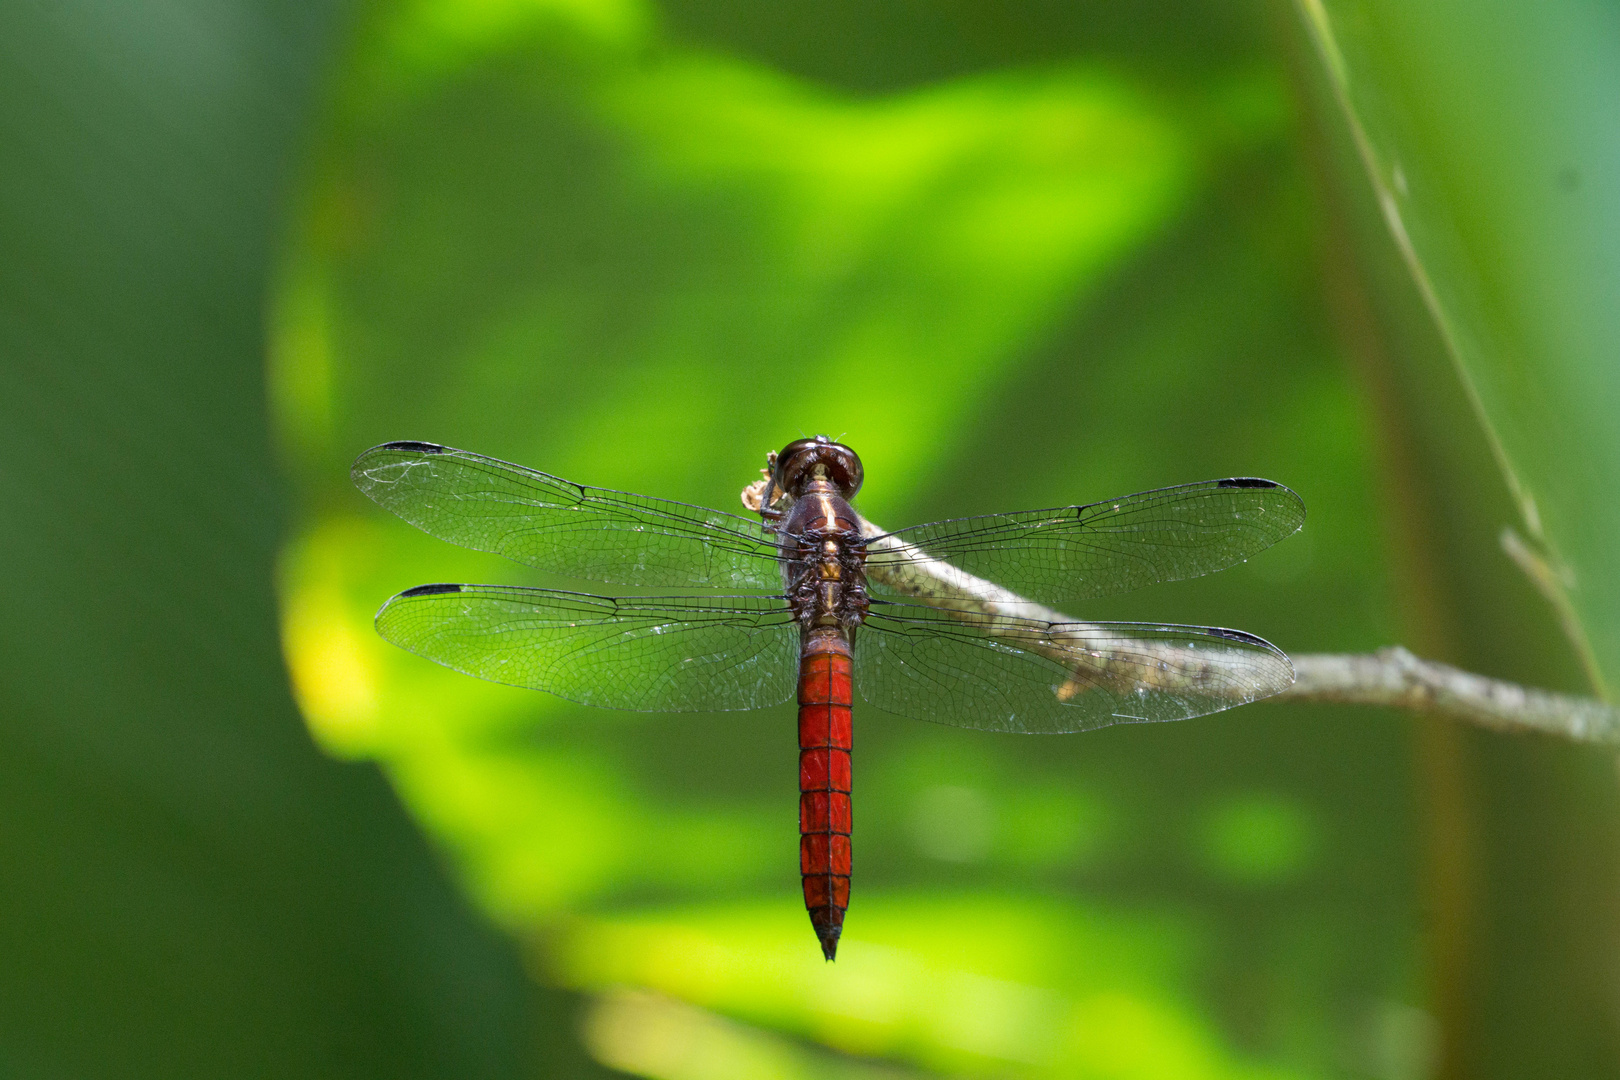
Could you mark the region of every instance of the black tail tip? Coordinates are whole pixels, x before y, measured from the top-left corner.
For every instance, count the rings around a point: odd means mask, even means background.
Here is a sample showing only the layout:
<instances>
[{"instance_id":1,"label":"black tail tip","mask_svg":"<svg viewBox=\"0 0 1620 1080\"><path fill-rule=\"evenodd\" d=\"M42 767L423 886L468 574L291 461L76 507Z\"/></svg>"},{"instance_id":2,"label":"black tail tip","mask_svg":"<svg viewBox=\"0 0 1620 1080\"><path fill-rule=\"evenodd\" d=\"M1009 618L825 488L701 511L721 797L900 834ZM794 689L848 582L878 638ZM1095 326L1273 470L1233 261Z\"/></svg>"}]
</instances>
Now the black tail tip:
<instances>
[{"instance_id":1,"label":"black tail tip","mask_svg":"<svg viewBox=\"0 0 1620 1080\"><path fill-rule=\"evenodd\" d=\"M835 909L824 909L811 912L811 920L821 946L826 961L835 961L838 944L841 936L843 911Z\"/></svg>"}]
</instances>

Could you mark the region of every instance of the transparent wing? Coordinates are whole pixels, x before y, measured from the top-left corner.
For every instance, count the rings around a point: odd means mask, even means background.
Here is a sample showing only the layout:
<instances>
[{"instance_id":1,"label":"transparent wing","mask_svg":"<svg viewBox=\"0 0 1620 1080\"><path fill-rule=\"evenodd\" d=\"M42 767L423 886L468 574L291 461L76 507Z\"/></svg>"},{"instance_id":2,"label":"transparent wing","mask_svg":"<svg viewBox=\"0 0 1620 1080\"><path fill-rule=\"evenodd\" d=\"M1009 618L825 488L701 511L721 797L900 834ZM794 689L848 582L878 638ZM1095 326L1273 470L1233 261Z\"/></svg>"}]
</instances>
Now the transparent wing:
<instances>
[{"instance_id":1,"label":"transparent wing","mask_svg":"<svg viewBox=\"0 0 1620 1080\"><path fill-rule=\"evenodd\" d=\"M1201 576L1232 565L1267 548L1299 529L1306 518L1303 502L1291 489L1267 480L1239 477L1154 490L1090 505L945 520L886 534L899 544L887 551L882 540L870 540L867 564L879 589L886 571L900 570L921 555L944 561L1038 601L1053 602L1117 594L1155 583Z\"/></svg>"},{"instance_id":2,"label":"transparent wing","mask_svg":"<svg viewBox=\"0 0 1620 1080\"><path fill-rule=\"evenodd\" d=\"M542 690L581 704L637 711L731 711L780 704L795 695L799 633L783 597L746 596L614 598L532 588L446 584L413 588L390 599L376 615L377 630L386 640L453 669L494 682Z\"/></svg>"},{"instance_id":3,"label":"transparent wing","mask_svg":"<svg viewBox=\"0 0 1620 1080\"><path fill-rule=\"evenodd\" d=\"M1205 627L1127 623L1060 623L876 601L856 638L854 679L864 700L886 711L952 726L1019 733L1068 733L1128 722L1179 720L1211 713L1276 694L1294 682L1293 667L1284 653L1260 638L1237 631Z\"/></svg>"},{"instance_id":4,"label":"transparent wing","mask_svg":"<svg viewBox=\"0 0 1620 1080\"><path fill-rule=\"evenodd\" d=\"M422 442L397 442L380 445L360 454L350 472L356 486L380 505L432 535L464 547L496 553L531 566L577 578L622 584L780 590L782 585L775 547L756 520L687 504L578 485L544 473L468 452Z\"/></svg>"}]
</instances>

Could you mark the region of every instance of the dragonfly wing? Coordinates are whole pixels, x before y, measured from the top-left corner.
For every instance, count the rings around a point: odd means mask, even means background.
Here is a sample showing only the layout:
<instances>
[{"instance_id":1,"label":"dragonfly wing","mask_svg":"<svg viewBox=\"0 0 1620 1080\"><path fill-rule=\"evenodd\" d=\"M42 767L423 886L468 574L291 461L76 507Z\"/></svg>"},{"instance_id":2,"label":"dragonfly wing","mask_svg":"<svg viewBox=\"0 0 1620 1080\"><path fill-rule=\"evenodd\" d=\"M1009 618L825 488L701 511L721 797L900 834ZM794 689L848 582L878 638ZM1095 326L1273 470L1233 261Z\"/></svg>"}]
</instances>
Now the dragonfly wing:
<instances>
[{"instance_id":1,"label":"dragonfly wing","mask_svg":"<svg viewBox=\"0 0 1620 1080\"><path fill-rule=\"evenodd\" d=\"M855 652L855 681L865 699L874 706L898 714L958 727L1021 733L1068 733L1128 722L1179 720L1211 713L1276 694L1294 682L1293 668L1285 654L1260 638L1237 631L1206 627L1127 623L1058 623L877 601L859 632Z\"/></svg>"},{"instance_id":2,"label":"dragonfly wing","mask_svg":"<svg viewBox=\"0 0 1620 1080\"><path fill-rule=\"evenodd\" d=\"M1306 518L1303 502L1291 489L1267 480L1237 478L1170 487L1089 505L945 520L886 534L901 545L887 551L881 539L871 540L867 565L880 589L884 570L916 559L916 552L948 563L1040 602L1058 602L1121 593L1155 583L1196 577L1231 566L1267 548L1299 529Z\"/></svg>"},{"instance_id":3,"label":"dragonfly wing","mask_svg":"<svg viewBox=\"0 0 1620 1080\"><path fill-rule=\"evenodd\" d=\"M798 628L782 597L743 596L614 598L523 587L430 584L396 595L376 615L377 630L388 641L453 669L494 682L542 690L581 704L637 711L730 711L781 704L795 694L799 645Z\"/></svg>"},{"instance_id":4,"label":"dragonfly wing","mask_svg":"<svg viewBox=\"0 0 1620 1080\"><path fill-rule=\"evenodd\" d=\"M393 442L361 453L350 472L359 489L385 508L432 535L465 547L495 553L540 569L582 579L637 585L781 590L782 586L775 546L756 521L723 512L650 497L578 485L541 472L469 452L421 442Z\"/></svg>"}]
</instances>

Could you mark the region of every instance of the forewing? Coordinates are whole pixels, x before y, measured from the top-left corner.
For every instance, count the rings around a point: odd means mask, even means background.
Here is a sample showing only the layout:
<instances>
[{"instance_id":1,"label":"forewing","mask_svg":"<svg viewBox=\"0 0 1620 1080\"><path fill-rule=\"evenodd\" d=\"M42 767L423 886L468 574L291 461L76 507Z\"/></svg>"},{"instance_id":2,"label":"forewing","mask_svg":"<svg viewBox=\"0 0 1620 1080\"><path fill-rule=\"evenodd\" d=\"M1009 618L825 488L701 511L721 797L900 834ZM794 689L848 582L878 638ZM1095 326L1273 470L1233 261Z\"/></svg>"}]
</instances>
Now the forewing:
<instances>
[{"instance_id":1,"label":"forewing","mask_svg":"<svg viewBox=\"0 0 1620 1080\"><path fill-rule=\"evenodd\" d=\"M394 442L371 448L356 460L350 474L359 489L387 509L434 536L468 548L496 553L533 567L581 579L636 585L780 590L782 586L775 549L756 520L666 500L575 484L547 474L473 453L421 442Z\"/></svg>"},{"instance_id":2,"label":"forewing","mask_svg":"<svg viewBox=\"0 0 1620 1080\"><path fill-rule=\"evenodd\" d=\"M969 612L876 601L855 640L855 679L864 700L889 712L958 727L1020 733L1063 733L1089 730L1118 723L1178 720L1211 713L1276 694L1294 682L1293 666L1282 652L1256 636L1220 628L1136 623L1056 623L1006 617L981 617Z\"/></svg>"},{"instance_id":3,"label":"forewing","mask_svg":"<svg viewBox=\"0 0 1620 1080\"><path fill-rule=\"evenodd\" d=\"M1088 505L946 520L891 532L899 550L886 550L882 539L871 540L868 566L875 584L882 589L884 571L915 559L917 550L1038 601L1057 602L1116 594L1156 583L1200 576L1233 565L1269 547L1299 529L1306 517L1303 502L1291 489L1267 480L1238 478L1171 487Z\"/></svg>"},{"instance_id":4,"label":"forewing","mask_svg":"<svg viewBox=\"0 0 1620 1080\"><path fill-rule=\"evenodd\" d=\"M783 598L749 596L613 598L534 588L464 585L429 585L405 591L386 602L376 617L377 630L387 641L458 671L494 682L542 690L581 704L637 711L727 711L778 705L794 695L800 635Z\"/></svg>"}]
</instances>

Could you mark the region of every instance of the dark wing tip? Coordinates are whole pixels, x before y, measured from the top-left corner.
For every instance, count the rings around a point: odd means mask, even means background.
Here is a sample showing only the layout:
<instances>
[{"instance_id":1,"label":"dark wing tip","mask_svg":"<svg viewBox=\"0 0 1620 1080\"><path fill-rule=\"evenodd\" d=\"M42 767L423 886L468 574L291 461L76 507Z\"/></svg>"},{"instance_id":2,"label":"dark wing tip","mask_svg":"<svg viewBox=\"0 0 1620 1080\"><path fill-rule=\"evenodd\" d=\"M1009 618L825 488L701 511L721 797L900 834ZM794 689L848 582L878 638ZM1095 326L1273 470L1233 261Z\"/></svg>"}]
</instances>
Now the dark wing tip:
<instances>
[{"instance_id":1,"label":"dark wing tip","mask_svg":"<svg viewBox=\"0 0 1620 1080\"><path fill-rule=\"evenodd\" d=\"M1281 651L1264 639L1252 634L1242 631L1217 627L1208 627L1204 630L1212 635L1222 639L1250 645L1258 646L1273 651Z\"/></svg>"},{"instance_id":2,"label":"dark wing tip","mask_svg":"<svg viewBox=\"0 0 1620 1080\"><path fill-rule=\"evenodd\" d=\"M389 450L429 454L440 454L449 452L449 448L443 445L426 442L405 440L407 441L393 441L382 444L374 449L379 450Z\"/></svg>"},{"instance_id":3,"label":"dark wing tip","mask_svg":"<svg viewBox=\"0 0 1620 1080\"><path fill-rule=\"evenodd\" d=\"M1278 692L1295 681L1296 674L1291 660L1284 651L1262 637L1242 631L1217 627L1204 627L1206 632L1216 637L1265 651L1285 666L1288 681L1270 693Z\"/></svg>"},{"instance_id":4,"label":"dark wing tip","mask_svg":"<svg viewBox=\"0 0 1620 1080\"><path fill-rule=\"evenodd\" d=\"M1292 503L1293 509L1297 512L1299 520L1293 529L1288 530L1289 535L1303 525L1306 515L1304 501L1297 492L1280 483L1256 477L1239 477L1220 480L1216 482L1217 488L1227 489L1277 492L1283 499Z\"/></svg>"},{"instance_id":5,"label":"dark wing tip","mask_svg":"<svg viewBox=\"0 0 1620 1080\"><path fill-rule=\"evenodd\" d=\"M377 478L371 475L371 470L378 467L374 460L377 455L388 452L424 455L439 455L453 452L451 448L435 443L408 440L387 442L370 448L358 455L350 469L351 480L367 494L372 494L369 487L377 482Z\"/></svg>"},{"instance_id":6,"label":"dark wing tip","mask_svg":"<svg viewBox=\"0 0 1620 1080\"><path fill-rule=\"evenodd\" d=\"M451 593L457 593L463 591L463 586L459 584L438 583L422 585L408 589L398 594L398 598L404 598Z\"/></svg>"}]
</instances>

